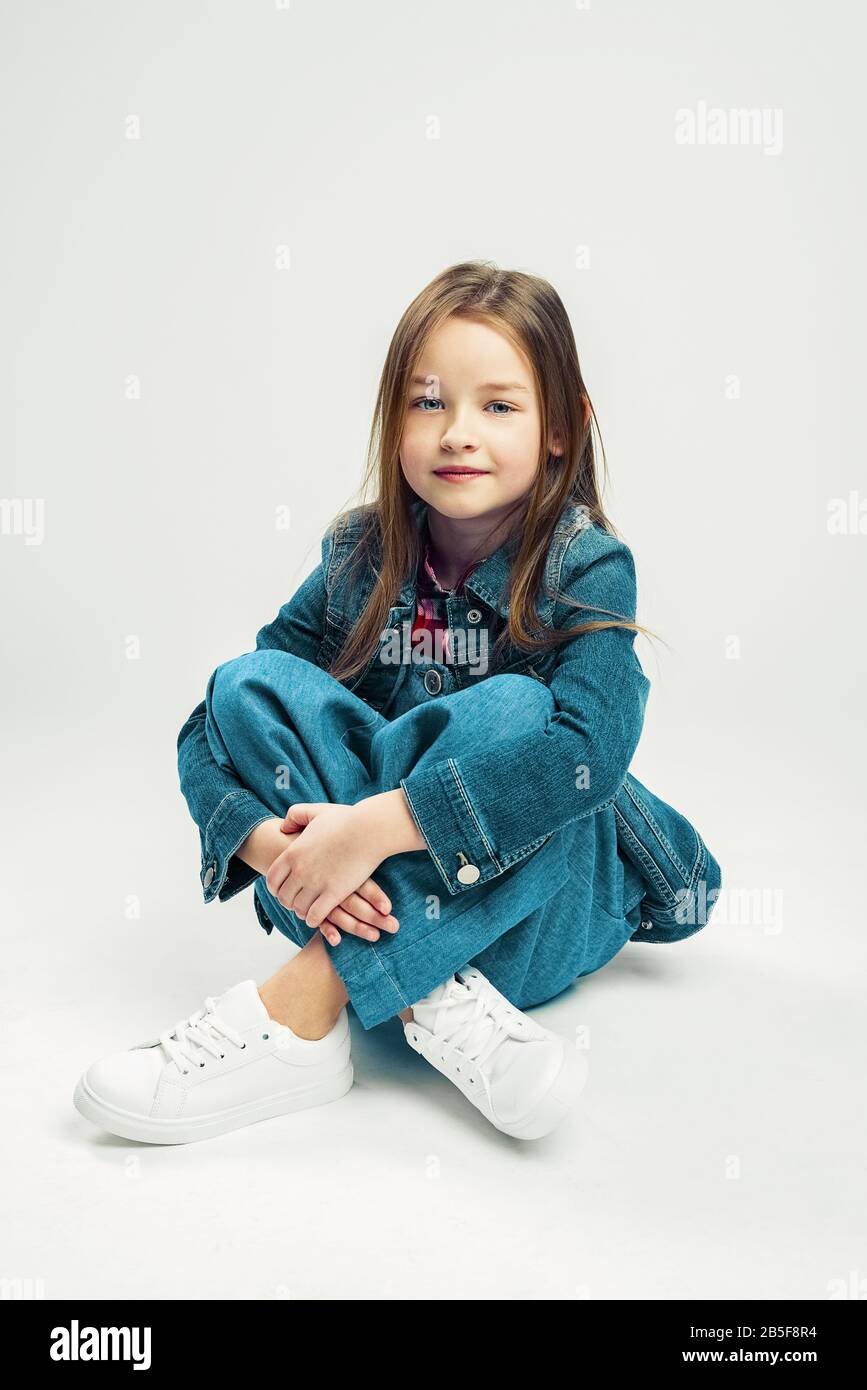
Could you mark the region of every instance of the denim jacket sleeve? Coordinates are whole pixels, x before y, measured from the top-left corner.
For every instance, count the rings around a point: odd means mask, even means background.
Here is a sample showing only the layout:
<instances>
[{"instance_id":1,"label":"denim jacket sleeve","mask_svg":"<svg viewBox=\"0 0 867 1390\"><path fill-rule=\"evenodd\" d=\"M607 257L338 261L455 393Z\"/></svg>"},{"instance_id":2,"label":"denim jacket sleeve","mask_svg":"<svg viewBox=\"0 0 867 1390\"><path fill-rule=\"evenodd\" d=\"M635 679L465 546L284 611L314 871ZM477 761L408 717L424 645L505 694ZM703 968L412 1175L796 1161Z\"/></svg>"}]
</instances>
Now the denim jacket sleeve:
<instances>
[{"instance_id":1,"label":"denim jacket sleeve","mask_svg":"<svg viewBox=\"0 0 867 1390\"><path fill-rule=\"evenodd\" d=\"M649 684L634 650L634 631L618 628L586 633L561 644L548 684L553 701L543 719L535 711L526 728L492 730L473 751L416 769L400 782L432 858L452 895L489 880L532 853L557 830L610 804L623 784L642 730ZM635 622L636 588L634 559L628 545L599 528L587 528L572 539L563 564L559 589L591 610L566 608L557 625L568 626L615 616ZM477 877L465 872L461 882L456 873L467 861L480 871Z\"/></svg>"},{"instance_id":2,"label":"denim jacket sleeve","mask_svg":"<svg viewBox=\"0 0 867 1390\"><path fill-rule=\"evenodd\" d=\"M181 790L200 833L200 879L206 904L215 897L225 902L259 876L256 870L237 857L236 852L255 826L276 814L215 759L206 733L206 703L204 699L194 708L180 730L177 741L178 770ZM323 638L326 602L326 582L332 537L328 532L322 542L322 561L281 608L274 619L257 632L255 649L269 648L283 649L315 663Z\"/></svg>"}]
</instances>

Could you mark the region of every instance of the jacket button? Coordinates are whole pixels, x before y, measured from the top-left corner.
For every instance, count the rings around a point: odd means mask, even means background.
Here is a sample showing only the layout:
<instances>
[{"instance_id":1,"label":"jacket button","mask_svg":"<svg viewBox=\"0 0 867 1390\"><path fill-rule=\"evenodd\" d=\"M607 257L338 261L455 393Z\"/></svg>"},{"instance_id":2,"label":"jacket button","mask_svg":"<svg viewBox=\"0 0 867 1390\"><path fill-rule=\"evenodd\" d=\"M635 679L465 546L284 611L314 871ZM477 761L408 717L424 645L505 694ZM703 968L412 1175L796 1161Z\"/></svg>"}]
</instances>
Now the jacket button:
<instances>
[{"instance_id":1,"label":"jacket button","mask_svg":"<svg viewBox=\"0 0 867 1390\"><path fill-rule=\"evenodd\" d=\"M212 864L208 866L208 867L203 880L203 886L207 889L213 881L216 873L216 866Z\"/></svg>"},{"instance_id":2,"label":"jacket button","mask_svg":"<svg viewBox=\"0 0 867 1390\"><path fill-rule=\"evenodd\" d=\"M480 876L480 871L477 865L469 863L465 856L462 852L458 852L458 856L462 862L460 867L457 871L456 878L463 884L471 884L476 882Z\"/></svg>"},{"instance_id":3,"label":"jacket button","mask_svg":"<svg viewBox=\"0 0 867 1390\"><path fill-rule=\"evenodd\" d=\"M424 685L429 694L436 694L441 690L442 684L442 679L438 671L429 668L424 677Z\"/></svg>"},{"instance_id":4,"label":"jacket button","mask_svg":"<svg viewBox=\"0 0 867 1390\"><path fill-rule=\"evenodd\" d=\"M482 615L478 609L473 608L468 610L467 615L468 622L475 625L481 621Z\"/></svg>"},{"instance_id":5,"label":"jacket button","mask_svg":"<svg viewBox=\"0 0 867 1390\"><path fill-rule=\"evenodd\" d=\"M643 920L640 924L642 928L647 929L652 929L653 925L652 921L648 920Z\"/></svg>"}]
</instances>

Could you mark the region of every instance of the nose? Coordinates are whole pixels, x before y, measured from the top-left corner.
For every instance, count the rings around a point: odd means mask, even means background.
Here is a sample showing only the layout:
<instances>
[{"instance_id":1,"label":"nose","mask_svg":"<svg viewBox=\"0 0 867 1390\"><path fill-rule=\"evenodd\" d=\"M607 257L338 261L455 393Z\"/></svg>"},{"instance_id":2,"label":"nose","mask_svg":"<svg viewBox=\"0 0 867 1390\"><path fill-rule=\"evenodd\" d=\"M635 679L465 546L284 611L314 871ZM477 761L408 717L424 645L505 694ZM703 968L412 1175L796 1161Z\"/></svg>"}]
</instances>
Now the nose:
<instances>
[{"instance_id":1,"label":"nose","mask_svg":"<svg viewBox=\"0 0 867 1390\"><path fill-rule=\"evenodd\" d=\"M441 445L443 449L453 452L474 452L478 447L478 441L468 426L462 424L457 417L444 431L441 438Z\"/></svg>"}]
</instances>

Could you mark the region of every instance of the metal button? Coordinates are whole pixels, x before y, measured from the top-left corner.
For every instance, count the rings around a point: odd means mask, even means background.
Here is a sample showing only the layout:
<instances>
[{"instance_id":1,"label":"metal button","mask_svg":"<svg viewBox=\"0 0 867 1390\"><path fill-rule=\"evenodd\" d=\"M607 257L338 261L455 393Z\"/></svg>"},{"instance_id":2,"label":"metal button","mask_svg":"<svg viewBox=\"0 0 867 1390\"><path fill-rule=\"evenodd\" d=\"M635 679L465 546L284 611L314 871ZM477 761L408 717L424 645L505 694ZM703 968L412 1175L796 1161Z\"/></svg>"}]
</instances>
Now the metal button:
<instances>
[{"instance_id":1,"label":"metal button","mask_svg":"<svg viewBox=\"0 0 867 1390\"><path fill-rule=\"evenodd\" d=\"M472 624L480 623L482 616L480 610L473 608L468 610L467 615L467 621Z\"/></svg>"},{"instance_id":2,"label":"metal button","mask_svg":"<svg viewBox=\"0 0 867 1390\"><path fill-rule=\"evenodd\" d=\"M425 674L424 679L424 685L429 694L436 694L441 690L442 684L442 679L439 672L433 669L429 669Z\"/></svg>"},{"instance_id":3,"label":"metal button","mask_svg":"<svg viewBox=\"0 0 867 1390\"><path fill-rule=\"evenodd\" d=\"M475 865L470 863L465 855L462 851L458 851L456 857L461 861L461 866L458 870L456 875L459 882L463 884L471 884L476 882L480 876L480 869Z\"/></svg>"},{"instance_id":4,"label":"metal button","mask_svg":"<svg viewBox=\"0 0 867 1390\"><path fill-rule=\"evenodd\" d=\"M640 924L642 928L647 929L652 929L653 925L652 921L648 920L642 920Z\"/></svg>"},{"instance_id":5,"label":"metal button","mask_svg":"<svg viewBox=\"0 0 867 1390\"><path fill-rule=\"evenodd\" d=\"M208 867L203 880L203 886L207 889L213 881L216 874L216 865L211 863Z\"/></svg>"}]
</instances>

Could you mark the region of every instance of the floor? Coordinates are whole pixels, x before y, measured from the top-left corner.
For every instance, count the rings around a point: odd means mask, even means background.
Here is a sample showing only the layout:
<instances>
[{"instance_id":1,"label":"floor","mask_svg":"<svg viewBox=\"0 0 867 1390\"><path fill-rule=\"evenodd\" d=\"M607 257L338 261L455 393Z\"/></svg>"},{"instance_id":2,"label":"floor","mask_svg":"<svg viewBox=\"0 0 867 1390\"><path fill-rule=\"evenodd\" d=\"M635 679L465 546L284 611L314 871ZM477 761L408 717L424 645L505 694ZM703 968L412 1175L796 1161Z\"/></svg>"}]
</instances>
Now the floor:
<instances>
[{"instance_id":1,"label":"floor","mask_svg":"<svg viewBox=\"0 0 867 1390\"><path fill-rule=\"evenodd\" d=\"M726 866L729 891L709 926L674 946L631 943L611 963L535 1012L550 1027L589 1038L590 1076L580 1107L550 1137L525 1145L495 1131L451 1085L407 1047L397 1021L366 1033L352 1014L356 1085L336 1103L197 1144L162 1148L115 1139L91 1126L71 1106L73 1083L92 1059L154 1034L242 977L263 981L294 946L260 930L248 896L205 907L199 894L196 832L171 787L170 753L153 765L129 733L108 733L105 764L86 771L49 730L41 751L53 770L48 807L41 778L18 778L18 814L3 836L19 872L5 879L2 1082L8 1143L2 1148L3 1276L45 1298L498 1298L519 1299L826 1298L864 1279L864 1023L865 933L853 910L864 840L861 822L812 821L808 847L793 791L775 774L753 782L757 807L775 808L776 821L702 808L701 826ZM119 785L136 788L124 819L105 813ZM655 788L654 768L635 763L636 776ZM764 842L755 843L759 823L773 826ZM817 871L837 854L839 873Z\"/></svg>"}]
</instances>

